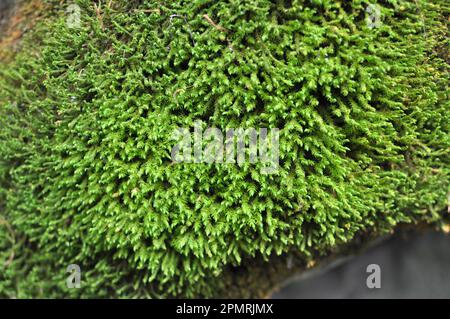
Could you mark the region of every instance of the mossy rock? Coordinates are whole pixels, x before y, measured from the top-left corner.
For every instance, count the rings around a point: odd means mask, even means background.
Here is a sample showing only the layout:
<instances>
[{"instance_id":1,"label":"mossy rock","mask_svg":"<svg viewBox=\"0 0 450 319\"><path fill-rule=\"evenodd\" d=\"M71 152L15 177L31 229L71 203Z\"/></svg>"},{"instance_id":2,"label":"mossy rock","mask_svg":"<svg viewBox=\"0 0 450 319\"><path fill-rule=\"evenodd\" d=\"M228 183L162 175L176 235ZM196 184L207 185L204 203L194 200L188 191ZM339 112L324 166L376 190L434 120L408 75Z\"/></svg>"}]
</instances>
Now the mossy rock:
<instances>
[{"instance_id":1,"label":"mossy rock","mask_svg":"<svg viewBox=\"0 0 450 319\"><path fill-rule=\"evenodd\" d=\"M243 0L215 1L112 1L94 6L90 0L75 1L80 11L79 22L57 1L46 1L46 12L22 41L22 50L0 68L0 256L5 262L0 273L0 297L264 297L281 278L376 237L392 232L399 225L431 224L446 228L450 167L447 22L449 11L447 1L341 1L327 0L293 1ZM216 128L279 128L279 170L272 174L262 174L259 163L233 164L177 163L171 162L172 132L178 127L192 128L197 120ZM66 287L67 265L78 264L82 271L81 289ZM369 20L373 4L381 15Z\"/></svg>"}]
</instances>

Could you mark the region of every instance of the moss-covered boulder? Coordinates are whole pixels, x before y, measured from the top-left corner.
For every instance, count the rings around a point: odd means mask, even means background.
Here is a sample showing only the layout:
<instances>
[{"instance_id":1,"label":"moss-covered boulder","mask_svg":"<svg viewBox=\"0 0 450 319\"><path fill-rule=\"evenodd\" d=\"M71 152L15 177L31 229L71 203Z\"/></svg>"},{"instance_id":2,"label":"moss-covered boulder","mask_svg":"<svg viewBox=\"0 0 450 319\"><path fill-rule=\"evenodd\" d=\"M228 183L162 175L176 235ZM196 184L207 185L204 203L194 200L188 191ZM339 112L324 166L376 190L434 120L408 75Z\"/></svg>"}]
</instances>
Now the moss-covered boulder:
<instances>
[{"instance_id":1,"label":"moss-covered boulder","mask_svg":"<svg viewBox=\"0 0 450 319\"><path fill-rule=\"evenodd\" d=\"M447 18L450 10L446 1L399 0L395 1L275 0L105 1L94 5L92 1L80 0L68 10L57 1L47 1L45 15L38 20L12 61L0 65L0 232L0 297L261 297L282 275L314 265L315 261L369 238L392 232L398 224L430 224L446 227L450 169ZM261 163L179 163L172 161L173 133L178 127L192 129L199 121L212 128L258 128L279 129L279 170L268 175L261 171ZM81 266L81 289L71 289L66 286L67 268L71 263Z\"/></svg>"}]
</instances>

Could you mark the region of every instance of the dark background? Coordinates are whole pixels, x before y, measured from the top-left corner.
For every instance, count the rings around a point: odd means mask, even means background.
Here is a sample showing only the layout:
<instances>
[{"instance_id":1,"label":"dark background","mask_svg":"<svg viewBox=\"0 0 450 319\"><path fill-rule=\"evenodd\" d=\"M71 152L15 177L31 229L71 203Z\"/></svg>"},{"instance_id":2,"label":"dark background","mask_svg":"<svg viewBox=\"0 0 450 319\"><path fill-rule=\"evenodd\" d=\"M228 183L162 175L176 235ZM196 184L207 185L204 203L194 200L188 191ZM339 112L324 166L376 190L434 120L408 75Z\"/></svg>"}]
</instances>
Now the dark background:
<instances>
[{"instance_id":1,"label":"dark background","mask_svg":"<svg viewBox=\"0 0 450 319\"><path fill-rule=\"evenodd\" d=\"M18 0L0 0L0 26L1 27L5 24L6 24L8 18L10 14L13 9L14 2ZM0 28L0 38L2 35L2 29Z\"/></svg>"}]
</instances>

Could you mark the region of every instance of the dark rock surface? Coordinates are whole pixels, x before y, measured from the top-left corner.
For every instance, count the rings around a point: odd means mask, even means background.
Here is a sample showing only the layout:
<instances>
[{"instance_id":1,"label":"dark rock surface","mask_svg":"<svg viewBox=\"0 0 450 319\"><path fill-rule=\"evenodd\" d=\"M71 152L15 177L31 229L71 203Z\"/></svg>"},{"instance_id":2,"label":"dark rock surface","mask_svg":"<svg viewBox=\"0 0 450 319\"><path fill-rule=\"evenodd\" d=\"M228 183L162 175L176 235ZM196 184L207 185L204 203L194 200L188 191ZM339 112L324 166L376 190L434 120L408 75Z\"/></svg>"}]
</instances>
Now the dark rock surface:
<instances>
[{"instance_id":1,"label":"dark rock surface","mask_svg":"<svg viewBox=\"0 0 450 319\"><path fill-rule=\"evenodd\" d=\"M14 8L16 0L0 0L0 36L2 36L2 28L6 23L10 16L10 15Z\"/></svg>"},{"instance_id":2,"label":"dark rock surface","mask_svg":"<svg viewBox=\"0 0 450 319\"><path fill-rule=\"evenodd\" d=\"M347 259L338 265L319 271L307 273L289 283L278 292L273 295L274 298L450 298L450 235L431 232L407 234L396 236L368 250L364 253L355 257ZM381 289L369 289L366 284L366 280L369 275L366 271L369 264L378 264L381 269Z\"/></svg>"}]
</instances>

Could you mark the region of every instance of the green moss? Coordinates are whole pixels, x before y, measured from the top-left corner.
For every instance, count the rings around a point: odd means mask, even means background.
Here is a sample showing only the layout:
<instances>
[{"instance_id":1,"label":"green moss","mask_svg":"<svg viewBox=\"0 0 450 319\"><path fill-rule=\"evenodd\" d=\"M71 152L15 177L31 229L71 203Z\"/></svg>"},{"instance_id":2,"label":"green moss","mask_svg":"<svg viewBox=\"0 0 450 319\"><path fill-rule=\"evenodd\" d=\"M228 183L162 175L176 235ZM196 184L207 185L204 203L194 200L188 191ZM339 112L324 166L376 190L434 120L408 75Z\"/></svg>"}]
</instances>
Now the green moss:
<instances>
[{"instance_id":1,"label":"green moss","mask_svg":"<svg viewBox=\"0 0 450 319\"><path fill-rule=\"evenodd\" d=\"M304 262L336 250L364 233L383 234L392 231L397 224L442 223L449 189L450 159L448 80L445 25L449 10L444 1L376 1L381 9L381 25L370 29L365 21L367 1L269 1L265 0L195 1L114 1L111 7L94 8L89 0L77 1L81 8L81 28L69 28L58 1L51 2L54 16L40 22L13 62L0 67L0 211L3 226L0 230L0 256L8 261L0 273L0 297L115 297L224 296L236 270L253 260L293 252ZM262 175L257 163L249 166L171 163L172 133L176 127L192 128L197 119L206 122L209 127L264 127L280 129L280 169L276 174ZM82 268L82 289L66 288L66 266L76 263ZM245 290L245 280L232 283Z\"/></svg>"}]
</instances>

